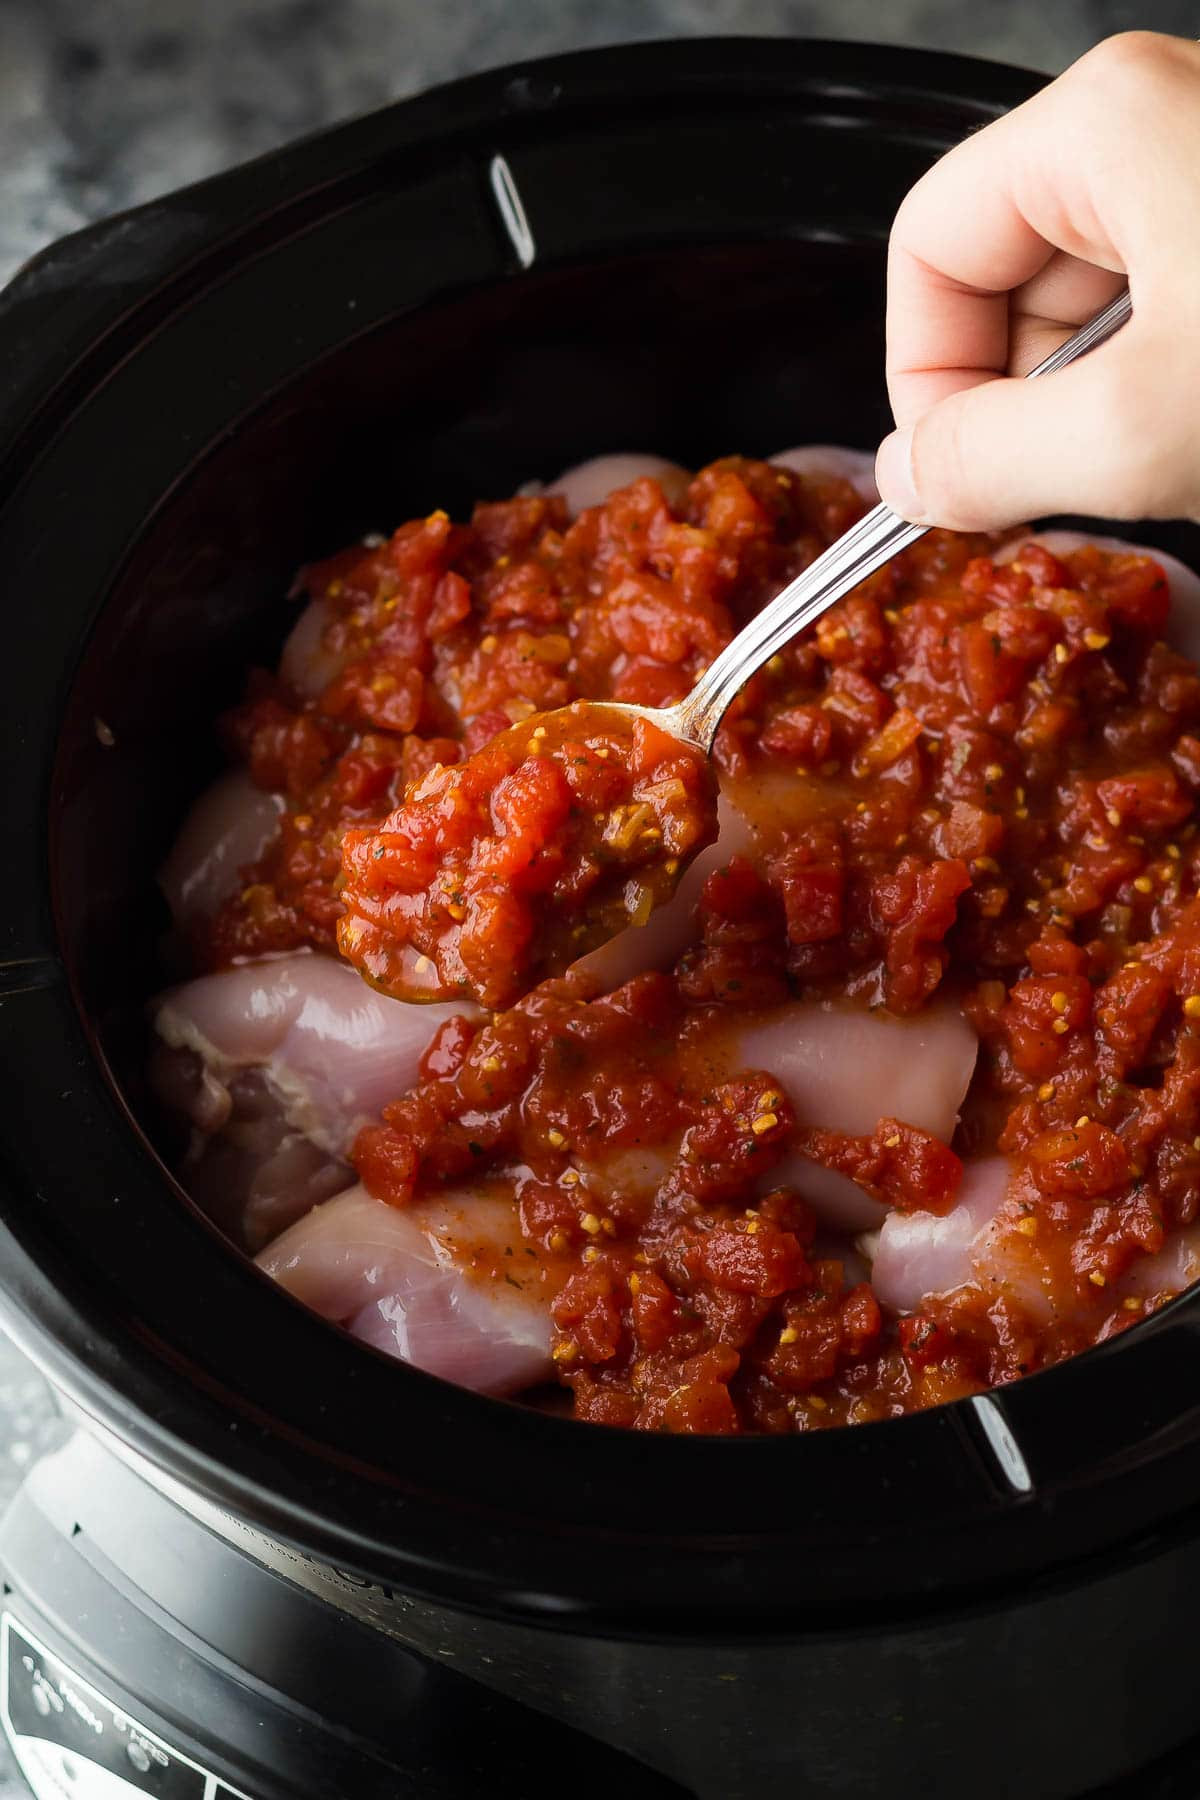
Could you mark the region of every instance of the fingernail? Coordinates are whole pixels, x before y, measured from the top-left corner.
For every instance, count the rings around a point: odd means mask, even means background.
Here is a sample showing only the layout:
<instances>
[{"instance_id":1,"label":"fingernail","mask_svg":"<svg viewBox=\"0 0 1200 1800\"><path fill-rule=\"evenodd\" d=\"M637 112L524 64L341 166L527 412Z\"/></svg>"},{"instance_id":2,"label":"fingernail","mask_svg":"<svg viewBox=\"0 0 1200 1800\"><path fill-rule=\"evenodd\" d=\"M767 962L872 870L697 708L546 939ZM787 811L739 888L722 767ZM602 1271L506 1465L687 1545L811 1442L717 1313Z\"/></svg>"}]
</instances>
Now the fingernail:
<instances>
[{"instance_id":1,"label":"fingernail","mask_svg":"<svg viewBox=\"0 0 1200 1800\"><path fill-rule=\"evenodd\" d=\"M913 431L911 427L891 433L880 445L876 461L876 478L882 500L903 518L914 523L922 522L922 507L914 482L912 466Z\"/></svg>"}]
</instances>

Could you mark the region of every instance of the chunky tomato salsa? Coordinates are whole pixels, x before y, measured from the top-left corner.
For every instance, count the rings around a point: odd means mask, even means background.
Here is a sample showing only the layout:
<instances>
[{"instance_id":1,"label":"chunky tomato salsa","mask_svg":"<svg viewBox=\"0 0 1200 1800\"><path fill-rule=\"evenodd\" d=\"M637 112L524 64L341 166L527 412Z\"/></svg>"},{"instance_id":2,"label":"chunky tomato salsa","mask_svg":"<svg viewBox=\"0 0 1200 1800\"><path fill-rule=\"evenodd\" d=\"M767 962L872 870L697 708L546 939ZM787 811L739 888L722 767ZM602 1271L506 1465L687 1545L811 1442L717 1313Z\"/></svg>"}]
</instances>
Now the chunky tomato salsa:
<instances>
[{"instance_id":1,"label":"chunky tomato salsa","mask_svg":"<svg viewBox=\"0 0 1200 1800\"><path fill-rule=\"evenodd\" d=\"M675 889L683 859L716 836L715 785L704 757L647 718L578 700L569 707L508 727L457 767L437 765L407 791L401 805L377 826L347 830L342 840L344 913L338 925L338 945L345 958L382 989L400 999L450 998L462 993L493 1007L511 1004L546 974L563 972L594 943L606 942L626 926L645 924L652 910Z\"/></svg>"},{"instance_id":2,"label":"chunky tomato salsa","mask_svg":"<svg viewBox=\"0 0 1200 1800\"><path fill-rule=\"evenodd\" d=\"M606 757L591 703L676 701L742 623L866 508L848 481L727 457L668 494L647 476L573 517L554 494L480 505L465 524L437 512L303 573L309 612L278 676L259 675L223 730L232 755L283 809L267 845L243 868L237 890L192 929L196 958L212 971L291 951L341 952L387 994L479 998L426 1018L420 1060L356 1128L347 1153L366 1195L416 1220L439 1193L509 1195L513 1230L501 1254L535 1258L545 1286L547 1369L583 1420L680 1432L786 1432L890 1417L1011 1381L1122 1331L1200 1274L1200 838L1200 674L1165 642L1170 594L1163 566L1145 552L933 533L851 594L747 685L717 736L721 829L684 886L652 920L645 869L685 859L717 830L704 772L690 752L643 725ZM593 903L620 936L550 980L537 977L589 945ZM575 707L548 735L541 713Z\"/></svg>"}]
</instances>

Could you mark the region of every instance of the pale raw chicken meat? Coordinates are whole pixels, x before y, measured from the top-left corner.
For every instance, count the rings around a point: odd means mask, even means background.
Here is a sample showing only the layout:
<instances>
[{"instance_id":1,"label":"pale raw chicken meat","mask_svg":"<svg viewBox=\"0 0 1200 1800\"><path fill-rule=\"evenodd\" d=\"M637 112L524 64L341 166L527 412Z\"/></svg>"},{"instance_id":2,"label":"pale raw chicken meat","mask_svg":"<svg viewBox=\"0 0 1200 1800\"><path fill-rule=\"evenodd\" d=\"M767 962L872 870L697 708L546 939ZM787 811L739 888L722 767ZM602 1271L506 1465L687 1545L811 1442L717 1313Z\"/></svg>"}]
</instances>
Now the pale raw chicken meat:
<instances>
[{"instance_id":1,"label":"pale raw chicken meat","mask_svg":"<svg viewBox=\"0 0 1200 1800\"><path fill-rule=\"evenodd\" d=\"M595 457L572 467L547 484L546 492L563 495L573 518L587 508L601 504L614 492L645 476L651 476L661 485L669 503L676 505L682 500L691 478L689 472L671 461L651 454L628 452L620 452Z\"/></svg>"},{"instance_id":2,"label":"pale raw chicken meat","mask_svg":"<svg viewBox=\"0 0 1200 1800\"><path fill-rule=\"evenodd\" d=\"M472 1188L451 1188L396 1209L374 1198L360 1185L310 1211L256 1258L259 1265L285 1289L327 1319L343 1325L358 1339L442 1378L487 1394L517 1393L550 1377L553 1324L549 1308L562 1276L522 1238L511 1184L492 1182Z\"/></svg>"},{"instance_id":3,"label":"pale raw chicken meat","mask_svg":"<svg viewBox=\"0 0 1200 1800\"><path fill-rule=\"evenodd\" d=\"M706 879L736 855L745 855L751 847L754 837L748 820L726 793L721 794L718 804L718 837L696 856L683 875L672 898L652 912L644 925L631 925L572 965L576 970L595 976L608 992L647 970L668 970L695 939L695 909Z\"/></svg>"},{"instance_id":4,"label":"pale raw chicken meat","mask_svg":"<svg viewBox=\"0 0 1200 1800\"><path fill-rule=\"evenodd\" d=\"M1115 537L1064 530L1051 530L1037 533L1026 533L1007 542L994 554L996 563L1012 562L1024 544L1032 542L1042 546L1055 555L1064 556L1089 544L1111 553L1132 553L1150 556L1158 562L1167 578L1171 609L1166 636L1173 648L1193 660L1200 660L1200 576L1176 558L1152 546L1134 543Z\"/></svg>"},{"instance_id":5,"label":"pale raw chicken meat","mask_svg":"<svg viewBox=\"0 0 1200 1800\"><path fill-rule=\"evenodd\" d=\"M797 447L772 454L767 460L802 475L815 476L837 476L849 482L867 502L875 504L879 497L874 475L875 453L838 446L817 444Z\"/></svg>"},{"instance_id":6,"label":"pale raw chicken meat","mask_svg":"<svg viewBox=\"0 0 1200 1800\"><path fill-rule=\"evenodd\" d=\"M320 1148L306 1133L291 1127L279 1099L260 1069L235 1074L225 1089L212 1084L224 1099L218 1126L210 1132L196 1128L180 1173L191 1198L239 1246L253 1255L313 1206L354 1183L354 1171L343 1158ZM151 1065L151 1078L159 1094L181 1117L196 1117L192 1098L201 1066L192 1053L163 1049Z\"/></svg>"},{"instance_id":7,"label":"pale raw chicken meat","mask_svg":"<svg viewBox=\"0 0 1200 1800\"><path fill-rule=\"evenodd\" d=\"M1005 1196L1010 1168L1004 1157L991 1157L965 1163L962 1183L953 1209L941 1217L925 1211L907 1212L889 1211L879 1232L870 1277L879 1302L902 1312L914 1311L927 1296L949 1292L973 1279L976 1254L988 1259L987 1231Z\"/></svg>"},{"instance_id":8,"label":"pale raw chicken meat","mask_svg":"<svg viewBox=\"0 0 1200 1800\"><path fill-rule=\"evenodd\" d=\"M1030 1321L1042 1327L1063 1319L1062 1272L1048 1264L1036 1235L1028 1237L1018 1228L1039 1198L1025 1175L1014 1175L1010 1163L1001 1156L967 1163L956 1206L942 1218L927 1213L891 1214L881 1230L871 1280L880 1301L905 1312L917 1308L925 1298L969 1287L981 1291L987 1302L1008 1302Z\"/></svg>"},{"instance_id":9,"label":"pale raw chicken meat","mask_svg":"<svg viewBox=\"0 0 1200 1800\"><path fill-rule=\"evenodd\" d=\"M1035 1210L1039 1196L1028 1175L1019 1175L1011 1180L998 1211L971 1247L969 1280L983 1291L989 1302L996 1300L1011 1302L1029 1320L1042 1328L1065 1317L1061 1273L1048 1265L1037 1236L1027 1237L1017 1229L1024 1213ZM1068 1317L1072 1309L1068 1302L1065 1309Z\"/></svg>"},{"instance_id":10,"label":"pale raw chicken meat","mask_svg":"<svg viewBox=\"0 0 1200 1800\"><path fill-rule=\"evenodd\" d=\"M310 600L302 611L284 643L279 666L280 678L303 699L316 698L342 671L353 657L349 647L335 653L324 643L324 631L333 618L332 610L325 600Z\"/></svg>"},{"instance_id":11,"label":"pale raw chicken meat","mask_svg":"<svg viewBox=\"0 0 1200 1800\"><path fill-rule=\"evenodd\" d=\"M259 788L242 769L223 775L202 793L189 812L158 876L176 925L183 929L212 914L239 886L241 870L259 860L275 837L284 805L282 797Z\"/></svg>"},{"instance_id":12,"label":"pale raw chicken meat","mask_svg":"<svg viewBox=\"0 0 1200 1800\"><path fill-rule=\"evenodd\" d=\"M1165 1246L1157 1255L1137 1257L1121 1279L1120 1293L1146 1298L1182 1292L1200 1278L1200 1224L1172 1234Z\"/></svg>"},{"instance_id":13,"label":"pale raw chicken meat","mask_svg":"<svg viewBox=\"0 0 1200 1800\"><path fill-rule=\"evenodd\" d=\"M836 1229L852 1233L868 1232L879 1227L887 1216L888 1208L848 1176L793 1153L775 1168L770 1186L794 1185L812 1206L820 1219Z\"/></svg>"},{"instance_id":14,"label":"pale raw chicken meat","mask_svg":"<svg viewBox=\"0 0 1200 1800\"><path fill-rule=\"evenodd\" d=\"M864 1241L861 1248L872 1253L871 1282L879 1302L902 1313L916 1311L925 1300L969 1286L982 1290L988 1300L1007 1300L1039 1326L1062 1319L1061 1278L1046 1266L1036 1236L1028 1237L1016 1228L1034 1193L1023 1197L1007 1158L995 1156L967 1162L955 1206L947 1215L890 1212L873 1244ZM1174 1235L1157 1256L1137 1255L1116 1286L1116 1295L1148 1298L1180 1293L1200 1277L1200 1226Z\"/></svg>"},{"instance_id":15,"label":"pale raw chicken meat","mask_svg":"<svg viewBox=\"0 0 1200 1800\"><path fill-rule=\"evenodd\" d=\"M657 1191L676 1163L682 1132L674 1129L655 1143L641 1143L637 1146L614 1150L607 1147L596 1149L583 1142L573 1150L572 1164L580 1170L589 1200L596 1209L606 1211L617 1198L640 1200L649 1205Z\"/></svg>"},{"instance_id":16,"label":"pale raw chicken meat","mask_svg":"<svg viewBox=\"0 0 1200 1800\"><path fill-rule=\"evenodd\" d=\"M347 964L326 955L299 953L238 966L185 983L161 996L153 1008L153 1024L160 1039L171 1049L189 1051L198 1057L211 1084L226 1088L239 1073L257 1068L279 1101L288 1123L324 1150L341 1157L356 1130L417 1080L420 1057L444 1020L473 1010L456 1003L417 1005L397 1001L370 988Z\"/></svg>"},{"instance_id":17,"label":"pale raw chicken meat","mask_svg":"<svg viewBox=\"0 0 1200 1800\"><path fill-rule=\"evenodd\" d=\"M883 1116L924 1129L949 1144L974 1070L978 1040L959 1007L937 1001L909 1020L879 1011L813 1002L791 1002L752 1016L717 1022L701 1042L717 1076L724 1079L742 1069L762 1069L780 1083L794 1108L799 1123L854 1135L870 1134ZM886 1218L887 1209L850 1179L793 1152L771 1170L770 1185L792 1185L805 1196L827 1224L849 1232L873 1231Z\"/></svg>"}]
</instances>

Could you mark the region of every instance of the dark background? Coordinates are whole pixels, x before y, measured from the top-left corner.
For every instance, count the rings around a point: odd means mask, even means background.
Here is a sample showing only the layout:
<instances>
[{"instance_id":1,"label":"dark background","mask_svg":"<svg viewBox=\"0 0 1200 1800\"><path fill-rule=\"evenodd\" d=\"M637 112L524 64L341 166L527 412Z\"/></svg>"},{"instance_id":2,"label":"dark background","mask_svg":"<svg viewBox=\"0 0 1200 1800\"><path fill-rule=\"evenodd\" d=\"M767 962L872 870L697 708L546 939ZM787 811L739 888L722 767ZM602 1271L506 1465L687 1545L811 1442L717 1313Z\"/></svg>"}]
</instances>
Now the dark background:
<instances>
[{"instance_id":1,"label":"dark background","mask_svg":"<svg viewBox=\"0 0 1200 1800\"><path fill-rule=\"evenodd\" d=\"M40 246L98 217L128 207L340 119L467 72L551 52L630 40L729 33L863 39L962 51L1056 73L1106 34L1137 27L1195 35L1200 11L1184 0L855 0L123 0L0 0L0 283ZM35 1371L0 1337L0 1505L7 1500L26 1468L60 1433L48 1392ZM0 1745L0 1798L25 1791Z\"/></svg>"}]
</instances>

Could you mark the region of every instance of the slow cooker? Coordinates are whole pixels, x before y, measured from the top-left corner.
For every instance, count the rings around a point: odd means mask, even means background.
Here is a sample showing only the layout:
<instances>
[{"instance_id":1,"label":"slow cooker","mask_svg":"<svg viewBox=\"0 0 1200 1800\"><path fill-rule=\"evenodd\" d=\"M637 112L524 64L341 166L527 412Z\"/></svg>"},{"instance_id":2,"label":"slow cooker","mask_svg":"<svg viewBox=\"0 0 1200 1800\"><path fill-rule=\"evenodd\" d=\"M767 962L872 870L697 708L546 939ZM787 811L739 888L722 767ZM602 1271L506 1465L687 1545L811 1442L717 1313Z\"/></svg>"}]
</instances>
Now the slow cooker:
<instances>
[{"instance_id":1,"label":"slow cooker","mask_svg":"<svg viewBox=\"0 0 1200 1800\"><path fill-rule=\"evenodd\" d=\"M164 921L152 874L186 803L216 765L211 724L252 659L280 641L289 573L308 557L430 506L460 507L605 448L645 446L686 462L803 439L872 444L883 431L882 280L887 225L905 189L942 150L1032 92L1035 76L957 57L841 44L728 40L599 51L488 73L391 108L69 238L33 260L0 301L0 562L6 605L0 996L0 1285L5 1325L56 1385L76 1435L32 1472L0 1531L0 1719L38 1796L295 1797L689 1795L718 1800L810 1795L1194 1795L1200 1785L1200 1698L1189 1629L1200 1595L1200 1298L1184 1297L1114 1343L1003 1391L899 1421L783 1441L656 1438L606 1430L463 1392L366 1350L309 1315L230 1250L177 1186L147 1130L142 1023ZM1143 532L1194 560L1198 533Z\"/></svg>"}]
</instances>

